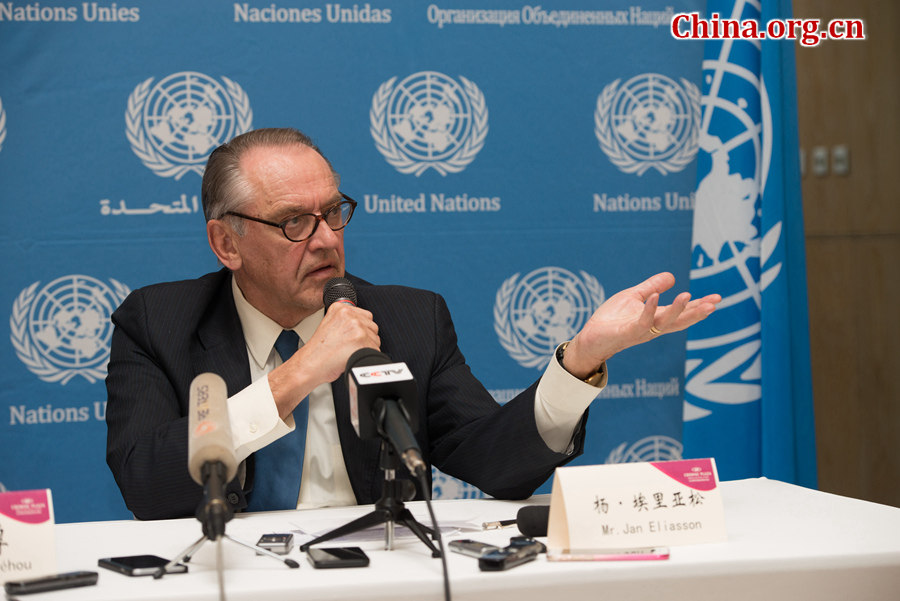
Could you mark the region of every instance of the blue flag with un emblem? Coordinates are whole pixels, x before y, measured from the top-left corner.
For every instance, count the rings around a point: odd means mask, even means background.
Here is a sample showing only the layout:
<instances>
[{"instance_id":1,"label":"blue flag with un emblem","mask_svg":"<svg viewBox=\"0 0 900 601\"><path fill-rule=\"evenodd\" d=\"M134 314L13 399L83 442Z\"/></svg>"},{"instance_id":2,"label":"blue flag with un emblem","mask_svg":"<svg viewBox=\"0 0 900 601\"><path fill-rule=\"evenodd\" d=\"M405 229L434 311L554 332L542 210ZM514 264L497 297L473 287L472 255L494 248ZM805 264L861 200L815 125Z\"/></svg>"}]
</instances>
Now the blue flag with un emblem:
<instances>
[{"instance_id":1,"label":"blue flag with un emblem","mask_svg":"<svg viewBox=\"0 0 900 601\"><path fill-rule=\"evenodd\" d=\"M804 242L799 174L796 89L793 41L710 40L706 42L703 65L702 113L698 157L698 181L693 228L690 289L694 297L717 292L724 298L713 316L690 329L687 343L683 443L686 457L715 457L722 479L764 476L807 486L817 485L810 366ZM759 19L761 31L770 20L790 17L790 1L760 3L743 0L710 0L706 16L716 13L723 19Z\"/></svg>"}]
</instances>

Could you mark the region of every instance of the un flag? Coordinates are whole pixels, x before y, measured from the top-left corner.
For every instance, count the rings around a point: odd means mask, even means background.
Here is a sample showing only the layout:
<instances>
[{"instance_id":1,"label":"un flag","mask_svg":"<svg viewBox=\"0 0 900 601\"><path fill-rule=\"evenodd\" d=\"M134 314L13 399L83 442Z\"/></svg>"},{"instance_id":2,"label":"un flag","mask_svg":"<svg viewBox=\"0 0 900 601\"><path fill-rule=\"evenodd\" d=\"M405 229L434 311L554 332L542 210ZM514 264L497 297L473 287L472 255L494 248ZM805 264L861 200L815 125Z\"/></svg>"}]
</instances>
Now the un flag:
<instances>
[{"instance_id":1,"label":"un flag","mask_svg":"<svg viewBox=\"0 0 900 601\"><path fill-rule=\"evenodd\" d=\"M713 40L706 42L697 189L691 263L691 292L695 297L718 291L724 298L714 315L689 330L686 363L684 445L686 457L715 457L723 479L765 476L812 487L817 483L810 369L804 244L799 175L796 89L792 41ZM758 4L743 0L709 1L706 14L758 19L762 30L770 19L790 17L789 2L766 3L761 14Z\"/></svg>"}]
</instances>

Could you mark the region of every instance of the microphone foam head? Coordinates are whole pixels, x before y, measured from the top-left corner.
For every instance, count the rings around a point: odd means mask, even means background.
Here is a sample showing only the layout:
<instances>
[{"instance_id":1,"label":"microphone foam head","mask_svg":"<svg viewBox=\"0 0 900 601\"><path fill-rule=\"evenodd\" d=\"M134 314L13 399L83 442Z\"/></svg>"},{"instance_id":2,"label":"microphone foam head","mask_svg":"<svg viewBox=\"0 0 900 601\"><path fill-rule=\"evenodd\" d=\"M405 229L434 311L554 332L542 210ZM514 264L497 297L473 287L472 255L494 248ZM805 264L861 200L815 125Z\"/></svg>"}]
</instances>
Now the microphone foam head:
<instances>
[{"instance_id":1,"label":"microphone foam head","mask_svg":"<svg viewBox=\"0 0 900 601\"><path fill-rule=\"evenodd\" d=\"M536 537L547 536L548 531L549 513L550 507L543 505L530 505L520 508L517 514L517 526L521 534L531 537Z\"/></svg>"},{"instance_id":2,"label":"microphone foam head","mask_svg":"<svg viewBox=\"0 0 900 601\"><path fill-rule=\"evenodd\" d=\"M342 299L351 302L355 307L357 304L357 295L355 289L352 284L348 279L341 277L336 277L327 281L323 290L323 300L326 311L333 303Z\"/></svg>"},{"instance_id":3,"label":"microphone foam head","mask_svg":"<svg viewBox=\"0 0 900 601\"><path fill-rule=\"evenodd\" d=\"M349 357L346 365L345 374L355 367L371 366L388 364L393 362L389 356L373 348L365 347L357 350Z\"/></svg>"}]
</instances>

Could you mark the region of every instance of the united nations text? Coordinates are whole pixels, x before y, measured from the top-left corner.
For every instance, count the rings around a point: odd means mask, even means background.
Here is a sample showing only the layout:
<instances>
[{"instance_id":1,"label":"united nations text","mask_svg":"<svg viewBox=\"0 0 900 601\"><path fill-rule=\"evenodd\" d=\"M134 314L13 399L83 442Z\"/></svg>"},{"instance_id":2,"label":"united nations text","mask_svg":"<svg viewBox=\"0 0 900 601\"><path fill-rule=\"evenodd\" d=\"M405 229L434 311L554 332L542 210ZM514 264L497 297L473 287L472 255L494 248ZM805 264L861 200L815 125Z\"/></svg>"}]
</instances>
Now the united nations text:
<instances>
[{"instance_id":1,"label":"united nations text","mask_svg":"<svg viewBox=\"0 0 900 601\"><path fill-rule=\"evenodd\" d=\"M695 192L691 192L687 195L676 192L667 192L661 196L657 195L651 196L632 195L628 193L609 195L605 193L593 193L593 212L597 213L646 212L659 212L664 210L672 212L679 211L693 211L696 199Z\"/></svg>"},{"instance_id":2,"label":"united nations text","mask_svg":"<svg viewBox=\"0 0 900 601\"><path fill-rule=\"evenodd\" d=\"M24 3L0 2L0 21L29 22L75 22L79 21L111 23L120 22L138 22L140 18L140 7L121 6L116 3L84 2L80 4L81 10L76 5L68 6L43 6L38 2Z\"/></svg>"},{"instance_id":3,"label":"united nations text","mask_svg":"<svg viewBox=\"0 0 900 601\"><path fill-rule=\"evenodd\" d=\"M584 10L546 9L539 5L525 5L518 9L489 9L443 8L432 3L427 9L427 18L429 23L437 25L439 29L447 25L490 25L502 27L512 25L549 26L559 28L567 28L571 26L648 26L656 28L668 24L675 15L673 7L667 7L664 11L645 10L639 6L632 6L627 10Z\"/></svg>"},{"instance_id":4,"label":"united nations text","mask_svg":"<svg viewBox=\"0 0 900 601\"><path fill-rule=\"evenodd\" d=\"M388 214L393 213L446 213L499 212L501 208L501 198L497 196L490 197L482 196L471 196L465 193L456 195L449 195L442 193L421 193L417 196L409 197L393 194L386 196L380 196L376 194L364 194L363 209L368 213Z\"/></svg>"},{"instance_id":5,"label":"united nations text","mask_svg":"<svg viewBox=\"0 0 900 601\"><path fill-rule=\"evenodd\" d=\"M392 22L392 9L375 7L368 3L362 5L354 4L348 6L337 3L328 3L323 7L285 7L273 3L260 7L245 2L233 4L234 14L234 22L249 23L288 23L297 24L340 23L386 24Z\"/></svg>"},{"instance_id":6,"label":"united nations text","mask_svg":"<svg viewBox=\"0 0 900 601\"><path fill-rule=\"evenodd\" d=\"M54 407L50 402L36 407L32 407L22 404L9 406L10 412L9 426L22 425L41 425L63 423L82 423L92 420L105 421L106 401L96 401L91 405L64 407Z\"/></svg>"}]
</instances>

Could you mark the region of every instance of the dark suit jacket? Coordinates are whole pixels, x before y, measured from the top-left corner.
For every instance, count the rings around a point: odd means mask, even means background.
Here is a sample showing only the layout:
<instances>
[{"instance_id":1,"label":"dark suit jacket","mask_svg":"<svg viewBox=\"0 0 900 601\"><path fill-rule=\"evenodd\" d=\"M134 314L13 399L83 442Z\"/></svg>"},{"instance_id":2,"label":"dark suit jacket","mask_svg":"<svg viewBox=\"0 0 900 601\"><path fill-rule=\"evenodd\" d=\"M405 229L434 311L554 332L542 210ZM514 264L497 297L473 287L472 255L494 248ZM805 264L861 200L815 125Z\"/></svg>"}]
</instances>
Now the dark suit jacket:
<instances>
[{"instance_id":1,"label":"dark suit jacket","mask_svg":"<svg viewBox=\"0 0 900 601\"><path fill-rule=\"evenodd\" d=\"M134 291L113 314L114 329L107 380L108 402L106 412L108 431L107 460L129 509L141 520L193 516L202 498L202 488L191 479L187 469L189 385L196 375L210 371L224 377L230 397L250 384L248 355L233 298L230 273L224 269L195 280L158 284ZM348 275L357 289L358 305L371 311L379 328L383 351L395 361L407 363L417 382L419 423L416 435L427 462L497 498L526 498L552 474L553 470L581 453L584 435L584 419L576 435L575 454L561 455L547 448L536 429L533 406L536 383L501 408L470 371L458 347L455 331L445 301L435 293L397 286L374 286ZM381 495L383 476L379 466L379 440L360 440L350 423L348 393L343 377L332 383L341 448L358 504L374 503ZM253 456L247 459L248 476L242 489L237 479L229 485L228 500L237 511L245 507L252 490Z\"/></svg>"}]
</instances>

